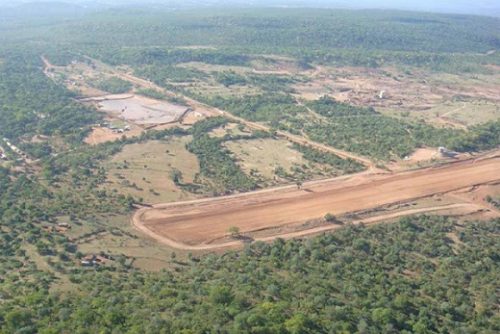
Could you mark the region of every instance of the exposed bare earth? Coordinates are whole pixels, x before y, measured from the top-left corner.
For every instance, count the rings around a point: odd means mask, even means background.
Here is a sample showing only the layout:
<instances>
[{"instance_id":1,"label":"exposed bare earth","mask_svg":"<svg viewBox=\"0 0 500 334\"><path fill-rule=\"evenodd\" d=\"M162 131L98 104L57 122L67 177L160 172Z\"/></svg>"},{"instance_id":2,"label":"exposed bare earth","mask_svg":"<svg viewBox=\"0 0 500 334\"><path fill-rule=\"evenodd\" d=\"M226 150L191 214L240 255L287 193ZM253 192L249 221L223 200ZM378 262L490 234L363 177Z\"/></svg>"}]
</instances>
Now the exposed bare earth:
<instances>
[{"instance_id":1,"label":"exposed bare earth","mask_svg":"<svg viewBox=\"0 0 500 334\"><path fill-rule=\"evenodd\" d=\"M128 137L136 137L140 135L143 131L143 129L135 125L131 125L131 130L125 133L116 132L108 128L100 127L93 127L91 132L84 140L84 142L90 145L95 145L100 144L105 142L114 141L122 138L124 135Z\"/></svg>"},{"instance_id":2,"label":"exposed bare earth","mask_svg":"<svg viewBox=\"0 0 500 334\"><path fill-rule=\"evenodd\" d=\"M210 244L211 241L223 238L227 233L229 227L236 226L244 233L304 222L309 220L321 218L327 213L338 215L375 208L391 203L402 202L448 192L476 185L500 182L500 152L496 152L488 157L466 160L435 167L391 174L365 174L305 184L303 191L292 187L287 187L240 195L155 206L138 210L132 220L136 227L150 236L173 247L188 249L210 249L239 245L239 241L222 244ZM319 232L315 229L300 231L300 235ZM284 236L276 235L270 239ZM320 229L330 229L325 226Z\"/></svg>"},{"instance_id":3,"label":"exposed bare earth","mask_svg":"<svg viewBox=\"0 0 500 334\"><path fill-rule=\"evenodd\" d=\"M411 110L422 110L429 109L445 101L450 101L457 96L469 99L479 99L499 102L498 89L499 75L498 70L492 69L493 74L473 76L433 74L417 69L411 69L411 73L405 73L395 68L387 67L376 69L370 69L358 67L344 67L340 68L318 67L315 72L310 74L311 79L309 82L297 84L295 88L301 97L308 100L317 98L326 94L333 96L340 101L345 101L357 105L379 107L396 107Z\"/></svg>"}]
</instances>

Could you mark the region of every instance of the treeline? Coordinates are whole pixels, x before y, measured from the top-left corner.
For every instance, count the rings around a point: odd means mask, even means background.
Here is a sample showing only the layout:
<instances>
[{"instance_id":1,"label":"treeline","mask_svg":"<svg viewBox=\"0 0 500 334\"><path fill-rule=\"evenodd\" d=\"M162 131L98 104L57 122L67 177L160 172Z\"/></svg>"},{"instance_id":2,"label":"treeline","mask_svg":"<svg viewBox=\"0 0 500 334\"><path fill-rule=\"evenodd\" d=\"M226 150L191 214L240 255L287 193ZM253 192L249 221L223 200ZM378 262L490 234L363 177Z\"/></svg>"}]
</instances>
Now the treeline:
<instances>
[{"instance_id":1,"label":"treeline","mask_svg":"<svg viewBox=\"0 0 500 334\"><path fill-rule=\"evenodd\" d=\"M474 152L496 148L500 146L500 120L494 121L472 127L468 132L451 140L450 148L451 148L460 152Z\"/></svg>"},{"instance_id":2,"label":"treeline","mask_svg":"<svg viewBox=\"0 0 500 334\"><path fill-rule=\"evenodd\" d=\"M162 65L157 64L153 65L148 65L137 67L135 70L135 74L138 76L143 77L151 81L160 86L171 88L170 85L171 82L191 82L197 79L203 79L208 78L206 74L202 72L197 70L180 67L169 65Z\"/></svg>"},{"instance_id":3,"label":"treeline","mask_svg":"<svg viewBox=\"0 0 500 334\"><path fill-rule=\"evenodd\" d=\"M500 45L498 31L499 19L491 17L384 11L359 11L304 9L254 9L250 10L228 10L224 12L196 11L184 12L174 16L169 12L145 10L141 12L122 10L117 13L103 12L64 22L59 21L47 22L43 27L27 22L23 24L23 34L11 33L17 29L5 29L2 36L7 44L25 43L31 40L58 64L65 64L73 59L81 59L81 55L89 55L114 65L127 64L136 67L146 65L173 65L185 62L196 61L214 64L247 66L255 54L281 54L295 56L306 69L311 62L337 65L348 65L373 67L398 64L423 67L453 72L485 71L481 64L493 63L500 64L500 53L485 54L491 50L497 50Z\"/></svg>"},{"instance_id":4,"label":"treeline","mask_svg":"<svg viewBox=\"0 0 500 334\"><path fill-rule=\"evenodd\" d=\"M327 152L319 151L308 146L294 144L293 147L296 150L302 153L304 158L309 161L325 165L329 165L342 172L347 174L359 172L364 170L365 168L362 164L352 159L344 159L332 153Z\"/></svg>"},{"instance_id":5,"label":"treeline","mask_svg":"<svg viewBox=\"0 0 500 334\"><path fill-rule=\"evenodd\" d=\"M227 87L236 85L245 86L243 85L252 86L256 86L260 88L264 91L271 92L292 93L293 90L290 85L300 80L298 78L287 76L283 76L259 74L239 74L233 71L224 71L215 73L215 80Z\"/></svg>"},{"instance_id":6,"label":"treeline","mask_svg":"<svg viewBox=\"0 0 500 334\"><path fill-rule=\"evenodd\" d=\"M249 176L245 174L232 158L229 151L221 145L225 138L219 138L211 137L208 133L213 129L227 124L227 119L220 117L216 118L212 118L195 123L190 131L194 139L186 146L188 150L197 156L200 165L201 175L215 194L226 194L237 191L249 191L257 188L257 182Z\"/></svg>"},{"instance_id":7,"label":"treeline","mask_svg":"<svg viewBox=\"0 0 500 334\"><path fill-rule=\"evenodd\" d=\"M63 40L84 45L92 42L106 52L105 47L109 45L135 47L146 45L177 46L189 45L219 47L236 46L257 49L274 49L278 51L286 49L342 49L420 51L452 53L457 52L484 52L498 48L500 42L497 31L499 19L495 18L473 16L384 11L361 11L313 9L268 9L228 10L224 12L196 11L185 12L174 16L167 12L157 11L121 11L115 14L108 12L54 25L50 30L52 34L49 40Z\"/></svg>"},{"instance_id":8,"label":"treeline","mask_svg":"<svg viewBox=\"0 0 500 334\"><path fill-rule=\"evenodd\" d=\"M114 65L125 64L129 64L134 66L147 65L154 65L171 66L182 63L193 62L203 62L208 64L223 65L232 65L247 66L252 57L227 50L197 49L183 49L160 47L142 47L140 48L123 49L117 50L112 48L102 54L102 50L97 51L100 56L104 56L106 61Z\"/></svg>"}]
</instances>

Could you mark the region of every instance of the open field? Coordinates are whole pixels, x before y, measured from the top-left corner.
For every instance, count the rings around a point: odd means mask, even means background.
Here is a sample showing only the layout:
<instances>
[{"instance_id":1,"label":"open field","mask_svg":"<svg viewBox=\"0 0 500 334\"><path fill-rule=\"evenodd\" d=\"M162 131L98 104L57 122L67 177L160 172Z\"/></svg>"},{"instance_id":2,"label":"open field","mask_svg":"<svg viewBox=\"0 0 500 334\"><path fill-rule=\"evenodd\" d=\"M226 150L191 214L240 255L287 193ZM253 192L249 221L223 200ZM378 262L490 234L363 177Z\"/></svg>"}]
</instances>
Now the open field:
<instances>
[{"instance_id":1,"label":"open field","mask_svg":"<svg viewBox=\"0 0 500 334\"><path fill-rule=\"evenodd\" d=\"M366 210L397 202L402 202L457 190L475 185L498 182L500 178L500 157L497 152L492 156L461 161L436 167L385 175L367 174L306 184L301 191L293 187L288 187L243 195L180 203L159 205L137 211L133 218L134 225L152 237L171 246L190 249L216 248L224 245L210 244L214 241L226 237L229 227L238 227L242 234L258 230L263 230L280 226L302 223L306 221L320 218L329 213L337 215Z\"/></svg>"},{"instance_id":2,"label":"open field","mask_svg":"<svg viewBox=\"0 0 500 334\"><path fill-rule=\"evenodd\" d=\"M170 82L174 85L179 85L192 94L207 96L214 96L231 97L247 95L256 95L261 94L264 92L257 87L250 85L251 84L225 86L212 78L209 78L205 80L195 80L192 82L188 83Z\"/></svg>"},{"instance_id":3,"label":"open field","mask_svg":"<svg viewBox=\"0 0 500 334\"><path fill-rule=\"evenodd\" d=\"M324 178L328 176L335 176L343 172L327 165L311 162L304 158L302 153L294 149L290 143L283 139L268 139L245 140L229 141L224 144L233 154L237 162L248 175L254 174L264 178L265 181L272 185L283 183L289 183L294 180L306 178L310 180L317 178Z\"/></svg>"},{"instance_id":4,"label":"open field","mask_svg":"<svg viewBox=\"0 0 500 334\"><path fill-rule=\"evenodd\" d=\"M282 167L286 173L293 173L292 168L301 166L307 164L307 161L303 158L301 153L292 149L287 141L283 140L267 139L260 139L249 141L241 140L228 142L224 144L235 156L238 162L244 171L249 175L253 169L260 175L271 180L276 178L276 168Z\"/></svg>"},{"instance_id":5,"label":"open field","mask_svg":"<svg viewBox=\"0 0 500 334\"><path fill-rule=\"evenodd\" d=\"M428 167L438 163L450 162L454 161L458 159L464 160L473 157L470 153L463 153L459 154L456 158L450 158L444 156L438 152L438 148L430 147L423 147L417 149L410 155L402 159L391 160L385 167L392 171L399 171L413 169L417 168Z\"/></svg>"},{"instance_id":6,"label":"open field","mask_svg":"<svg viewBox=\"0 0 500 334\"><path fill-rule=\"evenodd\" d=\"M177 170L182 172L182 181L188 183L193 182L195 174L199 172L199 164L196 156L186 150L185 144L192 139L188 136L179 138L174 138L168 141L151 141L144 143L130 144L104 164L107 171L108 182L105 186L110 189L115 189L122 194L130 194L138 198L142 198L147 203L169 202L196 198L193 194L183 190L174 183L171 176L172 171Z\"/></svg>"},{"instance_id":7,"label":"open field","mask_svg":"<svg viewBox=\"0 0 500 334\"><path fill-rule=\"evenodd\" d=\"M90 235L89 237L78 241L79 248L86 254L99 254L101 251L107 254L124 255L131 262L132 266L149 271L157 271L174 265L169 261L172 250L166 247L159 247L156 242L141 237L138 231L133 229L130 225L123 224L125 217L120 215L106 216L101 218L105 225L98 227L94 226L92 231L86 233ZM104 231L100 233L96 233L96 231Z\"/></svg>"},{"instance_id":8,"label":"open field","mask_svg":"<svg viewBox=\"0 0 500 334\"><path fill-rule=\"evenodd\" d=\"M243 74L251 72L251 68L243 66L219 65L200 62L185 62L187 63L182 63L176 66L183 68L192 69L204 72L208 74L215 72L231 71L236 73Z\"/></svg>"},{"instance_id":9,"label":"open field","mask_svg":"<svg viewBox=\"0 0 500 334\"><path fill-rule=\"evenodd\" d=\"M497 120L500 116L500 110L497 104L493 102L484 100L467 100L463 101L450 101L444 102L426 110L421 110L410 112L406 112L398 108L378 108L379 111L386 115L402 119L409 118L415 120L424 121L439 127L448 127L463 128Z\"/></svg>"}]
</instances>

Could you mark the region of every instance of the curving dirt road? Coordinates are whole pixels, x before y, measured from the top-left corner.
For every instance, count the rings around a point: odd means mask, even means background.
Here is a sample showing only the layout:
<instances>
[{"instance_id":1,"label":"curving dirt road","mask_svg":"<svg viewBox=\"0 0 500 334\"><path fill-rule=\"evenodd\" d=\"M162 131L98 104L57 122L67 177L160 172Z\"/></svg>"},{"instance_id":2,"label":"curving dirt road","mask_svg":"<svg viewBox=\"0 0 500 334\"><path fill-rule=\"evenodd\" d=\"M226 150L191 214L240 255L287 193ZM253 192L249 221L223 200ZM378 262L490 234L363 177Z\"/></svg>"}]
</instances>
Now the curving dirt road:
<instances>
[{"instance_id":1,"label":"curving dirt road","mask_svg":"<svg viewBox=\"0 0 500 334\"><path fill-rule=\"evenodd\" d=\"M238 240L215 244L189 245L169 239L169 238L155 233L145 226L139 218L135 214L132 219L132 223L138 230L159 242L173 248L189 251L202 251L241 247L244 243ZM478 212L484 208L481 206L469 203L454 204L406 210L368 218L361 220L352 221L352 224L357 225L362 223L368 225L388 220L416 214L461 209L468 213ZM334 230L343 227L340 225L336 225L330 224L309 229L286 233L273 235L266 237L260 237L252 239L253 242L260 241L265 242L269 242L279 238L287 240Z\"/></svg>"},{"instance_id":2,"label":"curving dirt road","mask_svg":"<svg viewBox=\"0 0 500 334\"><path fill-rule=\"evenodd\" d=\"M179 203L166 204L138 210L131 221L140 230L159 241L176 248L197 250L234 246L241 243L237 241L222 245L210 244L210 241L222 238L226 235L229 227L236 226L244 233L288 225L298 224L314 219L320 218L327 213L337 215L371 209L388 204L412 200L452 191L475 185L500 182L500 156L497 151L494 155L486 158L461 161L436 167L397 173L389 175L376 175L372 174L356 175L349 178L335 179L305 184L304 189L300 190L289 187L239 195ZM330 226L298 232L294 236L304 235L334 228ZM266 240L278 237L287 237L278 235L262 239ZM432 207L420 212L433 211Z\"/></svg>"}]
</instances>

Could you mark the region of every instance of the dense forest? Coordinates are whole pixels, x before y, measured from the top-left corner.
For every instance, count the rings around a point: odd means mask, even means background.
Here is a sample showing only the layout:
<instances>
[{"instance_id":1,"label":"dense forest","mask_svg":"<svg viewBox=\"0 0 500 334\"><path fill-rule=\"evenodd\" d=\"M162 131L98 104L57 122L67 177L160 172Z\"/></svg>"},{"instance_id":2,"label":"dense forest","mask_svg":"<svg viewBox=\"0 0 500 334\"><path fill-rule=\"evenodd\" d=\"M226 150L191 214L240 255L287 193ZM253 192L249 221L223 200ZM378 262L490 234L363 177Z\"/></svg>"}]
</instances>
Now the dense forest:
<instances>
[{"instance_id":1,"label":"dense forest","mask_svg":"<svg viewBox=\"0 0 500 334\"><path fill-rule=\"evenodd\" d=\"M133 86L130 82L121 79L116 77L113 77L109 78L100 80L95 83L95 87L103 91L108 92L114 94L118 94L125 93L131 90Z\"/></svg>"},{"instance_id":2,"label":"dense forest","mask_svg":"<svg viewBox=\"0 0 500 334\"><path fill-rule=\"evenodd\" d=\"M0 326L5 333L55 333L69 330L79 333L101 332L106 333L199 333L216 331L222 333L345 333L419 333L442 332L494 333L499 331L495 282L498 275L498 220L487 223L470 223L459 229L453 220L425 216L403 219L399 223L368 228L347 226L338 232L304 241L288 241L278 240L271 244L258 243L236 253L230 253L223 257L215 255L199 258L194 257L176 272L165 271L155 274L122 268L95 272L76 268L71 270L70 280L80 283L79 292L62 295L50 294L46 285L51 280L38 274L37 281L28 285L16 284L7 275L3 281ZM3 256L15 253L11 240L4 243ZM10 262L26 273L27 264L2 261L3 268ZM449 234L457 235L458 241L450 241Z\"/></svg>"},{"instance_id":3,"label":"dense forest","mask_svg":"<svg viewBox=\"0 0 500 334\"><path fill-rule=\"evenodd\" d=\"M2 44L6 46L21 43L40 48L40 36L44 41L43 50L47 55L51 55L62 63L82 54L93 56L112 64L146 65L151 63L169 65L182 62L195 61L222 64L245 64L250 59L244 54L267 53L292 55L303 60L306 65L308 60L339 65L378 66L385 64L400 64L421 66L450 71L477 70L479 64L500 62L498 53L485 54L499 47L498 18L422 13L379 11L356 11L301 9L271 9L235 10L195 12L191 11L179 12L174 15L167 11L127 10L123 9L79 16L77 20L65 20L63 16L51 20L33 18L28 22L22 21L0 26ZM174 49L180 46L206 46L218 49ZM17 32L11 29L12 25L18 27Z\"/></svg>"},{"instance_id":4,"label":"dense forest","mask_svg":"<svg viewBox=\"0 0 500 334\"><path fill-rule=\"evenodd\" d=\"M338 221L339 230L309 238L248 243L244 248L223 253L176 253L170 250L166 270L144 270L134 265L147 241L128 230L130 215L144 200L105 187L109 180L103 163L129 145L190 137L184 149L198 160L199 167L192 183L185 182L177 169L170 176L178 188L193 195L224 195L259 189L259 178L246 174L225 144L239 140L278 139L278 129L373 159L376 163L404 157L422 146L444 146L462 152L483 151L500 147L500 120L481 123L465 130L436 127L425 122L387 116L376 109L340 102L328 96L309 101L297 100L291 85L306 79L252 73L252 62L265 60L264 53L294 58L298 67L309 70L312 65L415 66L434 71L482 74L492 70L483 64L500 64L499 52L487 52L500 48L499 18L407 12L276 9L176 12L126 9L73 15L40 13L26 20L0 16L0 147L10 160L0 160L0 333L186 333L486 333L500 333L499 298L500 220L481 221L439 216L411 216L393 223L368 226ZM89 56L124 69L184 96L173 98L154 88L137 89L138 94L186 105L187 96L251 121L269 125L270 131L235 131L216 138L210 132L228 126L229 120L223 117L208 118L189 126L144 131L135 137L124 134L113 141L90 146L83 141L95 124L103 123L104 114L78 101L76 94L44 75L43 54L55 65L67 65L76 60L89 64ZM83 266L81 261L91 252L82 249L82 238L105 232L112 239L125 236L133 241L138 256L127 256L110 248L98 254L113 259L103 266ZM365 165L304 145L289 145L307 162L331 166L342 174L364 171ZM255 87L258 94L202 94L171 83L212 80L224 88L247 86ZM115 76L95 82L93 86L110 93L123 93L137 87ZM215 74L177 65L190 62L247 68L246 74L225 70ZM80 238L54 232L64 222L76 229L90 229ZM484 200L498 209L500 198L490 195Z\"/></svg>"}]
</instances>

